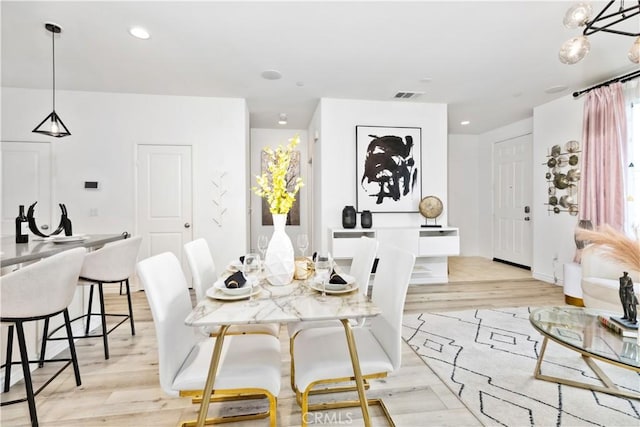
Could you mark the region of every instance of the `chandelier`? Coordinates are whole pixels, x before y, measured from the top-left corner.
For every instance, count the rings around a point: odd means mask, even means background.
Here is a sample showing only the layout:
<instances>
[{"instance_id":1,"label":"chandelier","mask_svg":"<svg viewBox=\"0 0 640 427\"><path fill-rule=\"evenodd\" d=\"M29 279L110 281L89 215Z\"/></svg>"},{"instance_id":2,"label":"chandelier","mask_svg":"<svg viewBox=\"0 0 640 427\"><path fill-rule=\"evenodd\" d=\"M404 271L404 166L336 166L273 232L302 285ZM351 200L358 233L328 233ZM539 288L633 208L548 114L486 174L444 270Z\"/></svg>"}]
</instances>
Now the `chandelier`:
<instances>
[{"instance_id":1,"label":"chandelier","mask_svg":"<svg viewBox=\"0 0 640 427\"><path fill-rule=\"evenodd\" d=\"M590 44L587 36L601 31L615 34L628 36L636 38L628 52L628 59L634 63L640 63L640 31L634 33L615 28L616 25L630 18L640 14L640 0L633 1L631 6L625 7L625 0L619 0L619 8L612 7L617 1L613 0L607 2L606 6L593 18L593 11L590 3L578 3L569 8L565 15L563 22L566 27L571 29L580 27L584 27L582 35L567 40L562 46L559 53L559 60L566 64L575 64L584 58L590 52Z\"/></svg>"}]
</instances>

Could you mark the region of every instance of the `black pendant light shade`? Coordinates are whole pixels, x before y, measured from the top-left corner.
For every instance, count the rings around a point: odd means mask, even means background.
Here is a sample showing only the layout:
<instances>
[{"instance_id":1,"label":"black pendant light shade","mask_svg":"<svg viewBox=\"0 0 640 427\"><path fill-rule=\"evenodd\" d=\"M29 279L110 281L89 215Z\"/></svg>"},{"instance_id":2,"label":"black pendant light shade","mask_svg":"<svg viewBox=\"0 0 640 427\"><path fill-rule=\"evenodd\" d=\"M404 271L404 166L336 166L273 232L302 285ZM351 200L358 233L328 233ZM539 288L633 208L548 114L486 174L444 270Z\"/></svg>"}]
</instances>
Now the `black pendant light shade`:
<instances>
[{"instance_id":1,"label":"black pendant light shade","mask_svg":"<svg viewBox=\"0 0 640 427\"><path fill-rule=\"evenodd\" d=\"M54 110L39 124L36 127L33 131L35 133L39 133L48 135L54 137L62 137L66 136L71 135L70 133L60 118Z\"/></svg>"},{"instance_id":2,"label":"black pendant light shade","mask_svg":"<svg viewBox=\"0 0 640 427\"><path fill-rule=\"evenodd\" d=\"M45 28L52 33L52 40L53 74L52 72L53 80L53 108L51 113L34 128L32 132L43 134L54 137L62 137L71 135L67 128L55 110L55 34L61 33L61 27L52 23L45 23Z\"/></svg>"}]
</instances>

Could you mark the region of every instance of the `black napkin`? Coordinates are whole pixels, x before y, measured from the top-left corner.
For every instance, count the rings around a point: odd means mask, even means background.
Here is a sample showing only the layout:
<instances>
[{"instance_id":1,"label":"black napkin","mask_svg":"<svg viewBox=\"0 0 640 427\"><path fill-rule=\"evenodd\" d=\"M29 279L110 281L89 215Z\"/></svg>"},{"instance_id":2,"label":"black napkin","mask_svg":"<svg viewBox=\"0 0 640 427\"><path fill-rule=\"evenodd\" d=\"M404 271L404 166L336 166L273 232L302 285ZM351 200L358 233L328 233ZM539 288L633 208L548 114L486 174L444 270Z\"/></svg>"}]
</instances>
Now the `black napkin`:
<instances>
[{"instance_id":1,"label":"black napkin","mask_svg":"<svg viewBox=\"0 0 640 427\"><path fill-rule=\"evenodd\" d=\"M225 286L228 288L240 288L244 286L246 282L246 280L242 272L240 271L233 273L232 275L225 279Z\"/></svg>"},{"instance_id":2,"label":"black napkin","mask_svg":"<svg viewBox=\"0 0 640 427\"><path fill-rule=\"evenodd\" d=\"M312 261L314 261L315 263L317 256L317 252L314 252L312 256Z\"/></svg>"},{"instance_id":3,"label":"black napkin","mask_svg":"<svg viewBox=\"0 0 640 427\"><path fill-rule=\"evenodd\" d=\"M243 255L244 256L240 256L239 259L241 264L245 263L244 262L245 256Z\"/></svg>"},{"instance_id":4,"label":"black napkin","mask_svg":"<svg viewBox=\"0 0 640 427\"><path fill-rule=\"evenodd\" d=\"M330 275L330 278L329 283L334 284L347 284L347 281L338 274L337 274L335 270L333 269Z\"/></svg>"}]
</instances>

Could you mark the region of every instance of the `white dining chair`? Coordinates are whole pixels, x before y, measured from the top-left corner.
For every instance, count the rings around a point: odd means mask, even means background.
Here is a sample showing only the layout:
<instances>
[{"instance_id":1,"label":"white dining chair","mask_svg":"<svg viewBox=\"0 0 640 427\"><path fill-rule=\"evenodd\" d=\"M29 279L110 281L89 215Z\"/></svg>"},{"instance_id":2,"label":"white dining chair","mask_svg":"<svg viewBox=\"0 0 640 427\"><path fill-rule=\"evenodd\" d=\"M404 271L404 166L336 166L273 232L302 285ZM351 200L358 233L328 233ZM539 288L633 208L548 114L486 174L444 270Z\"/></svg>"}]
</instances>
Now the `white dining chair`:
<instances>
[{"instance_id":1,"label":"white dining chair","mask_svg":"<svg viewBox=\"0 0 640 427\"><path fill-rule=\"evenodd\" d=\"M206 298L206 291L211 288L218 278L215 265L207 242L203 237L184 244L184 249L185 253L191 273L193 286L197 303ZM228 329L227 334L264 333L279 337L280 324L252 324L250 325L234 325ZM206 332L210 334L215 335L219 332L219 328L209 328Z\"/></svg>"},{"instance_id":2,"label":"white dining chair","mask_svg":"<svg viewBox=\"0 0 640 427\"><path fill-rule=\"evenodd\" d=\"M106 244L101 248L86 254L78 282L78 286L86 286L90 288L87 313L72 319L71 322L86 318L84 335L75 335L74 339L87 338L95 338L102 337L103 342L105 359L109 359L108 335L128 319L130 323L131 335L135 335L135 328L129 281L129 277L133 275L142 238L141 236L127 238ZM105 309L103 284L120 283L125 283L128 306L128 314L114 313L107 313ZM47 341L62 339L54 336L59 328L49 331L49 323L45 319L44 328L44 334L41 349L41 357L45 354ZM101 316L101 332L91 332L91 322L92 316ZM98 287L99 312L93 312L93 300L94 286ZM123 318L108 329L107 316Z\"/></svg>"},{"instance_id":3,"label":"white dining chair","mask_svg":"<svg viewBox=\"0 0 640 427\"><path fill-rule=\"evenodd\" d=\"M369 284L372 268L375 261L378 248L378 240L363 236L359 239L350 268L349 274L354 277L355 281L358 285L359 292L366 296L368 293ZM340 321L336 320L328 321L308 321L292 322L287 324L287 329L290 339L290 343L289 347L291 356L290 373L291 388L295 391L295 365L293 355L296 335L302 330L308 328L335 327L342 327ZM364 319L351 323L355 326L360 327L364 325ZM352 387L340 388L334 390L339 391L351 390Z\"/></svg>"},{"instance_id":4,"label":"white dining chair","mask_svg":"<svg viewBox=\"0 0 640 427\"><path fill-rule=\"evenodd\" d=\"M361 371L364 379L383 378L400 367L402 348L402 318L407 289L416 257L407 251L392 247L381 248L379 255L379 263L374 280L373 302L380 308L381 314L373 318L363 327L353 329ZM301 329L296 338L296 345L293 353L296 369L295 383L296 397L302 413L302 426L307 425L308 411L361 405L359 401L335 402L310 405L308 400L311 390L318 386L353 381L353 365L347 345L344 327L326 327ZM388 420L393 423L389 414L381 399L369 399L369 404L377 404L381 406Z\"/></svg>"},{"instance_id":5,"label":"white dining chair","mask_svg":"<svg viewBox=\"0 0 640 427\"><path fill-rule=\"evenodd\" d=\"M26 393L26 398L2 402L0 406L27 401L32 427L38 425L35 396L64 370L69 364L73 365L76 385L80 387L81 381L76 351L71 329L68 307L74 297L77 282L86 251L84 248L73 248L51 256L2 276L2 297L0 301L0 322L9 325L9 343L5 368L5 392L9 385L8 380L11 376L11 365L21 363ZM59 357L47 359L30 360L24 330L24 323L50 318L62 313L64 317L64 326L66 330L66 339L69 345L70 357ZM31 363L66 362L34 393L30 365ZM11 359L13 332L14 327L18 339L20 363Z\"/></svg>"},{"instance_id":6,"label":"white dining chair","mask_svg":"<svg viewBox=\"0 0 640 427\"><path fill-rule=\"evenodd\" d=\"M169 395L189 396L197 400L204 388L216 338L204 336L184 323L192 308L187 283L179 262L175 255L167 252L146 259L138 263L137 271L148 299L155 325L158 344L159 376L161 388ZM224 417L226 421L269 417L271 426L276 426L276 403L281 381L281 364L280 343L277 337L267 334L225 335L221 359L219 363L212 394L215 401L228 399L233 400L238 398L255 399L257 395L268 398L270 410L258 414L240 415L236 417ZM208 419L206 423L223 421L217 418Z\"/></svg>"}]
</instances>

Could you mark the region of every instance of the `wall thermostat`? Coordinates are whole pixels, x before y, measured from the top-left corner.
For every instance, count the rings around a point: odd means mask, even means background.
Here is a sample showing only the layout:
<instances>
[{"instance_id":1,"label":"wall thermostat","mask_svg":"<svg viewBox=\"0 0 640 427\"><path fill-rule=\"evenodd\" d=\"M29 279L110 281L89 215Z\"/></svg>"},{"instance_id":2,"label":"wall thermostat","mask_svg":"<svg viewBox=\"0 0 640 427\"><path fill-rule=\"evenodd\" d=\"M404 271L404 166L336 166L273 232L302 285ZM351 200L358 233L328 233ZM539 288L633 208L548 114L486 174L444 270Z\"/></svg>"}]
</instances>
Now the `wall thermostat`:
<instances>
[{"instance_id":1,"label":"wall thermostat","mask_svg":"<svg viewBox=\"0 0 640 427\"><path fill-rule=\"evenodd\" d=\"M85 181L84 184L84 188L87 189L98 189L98 182L96 181Z\"/></svg>"}]
</instances>

